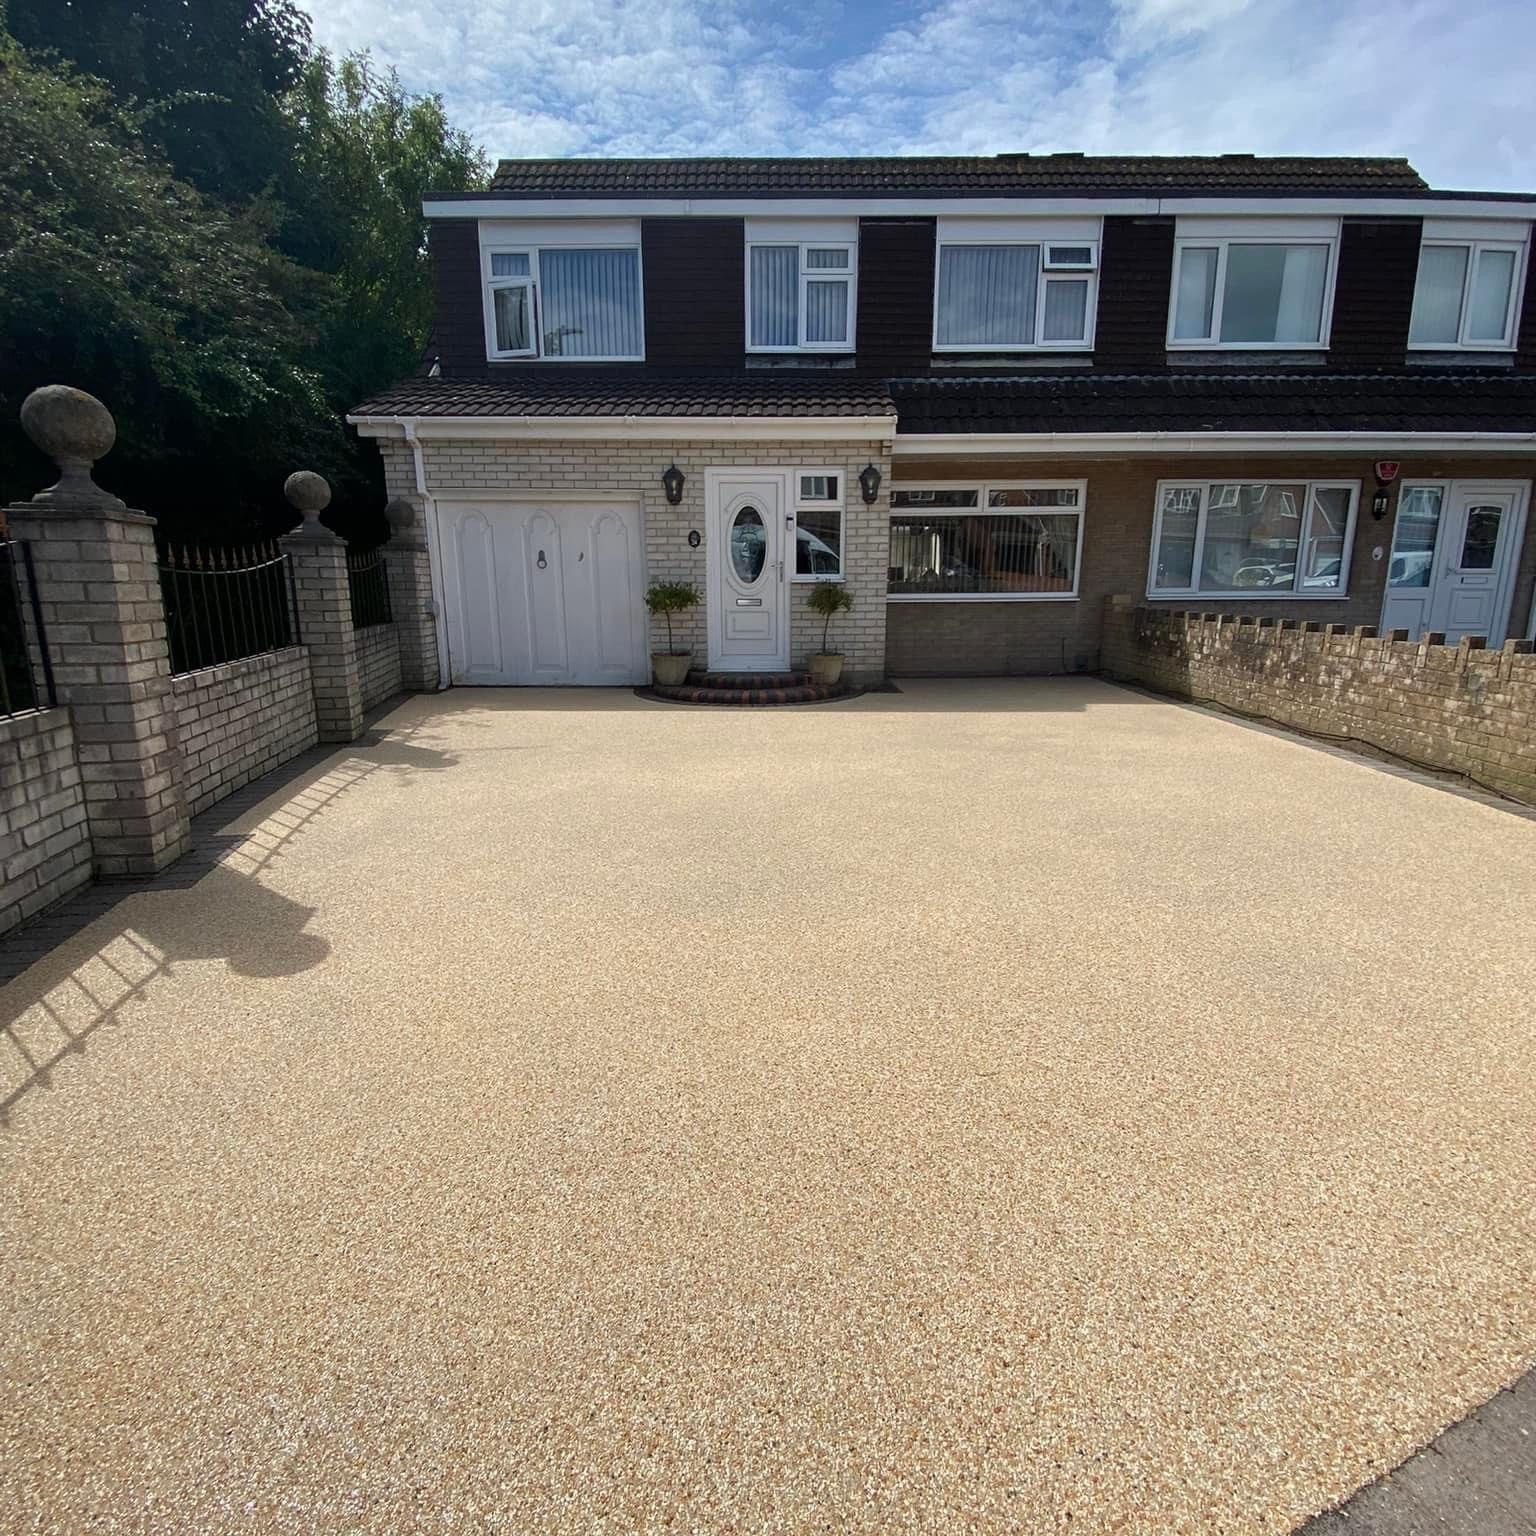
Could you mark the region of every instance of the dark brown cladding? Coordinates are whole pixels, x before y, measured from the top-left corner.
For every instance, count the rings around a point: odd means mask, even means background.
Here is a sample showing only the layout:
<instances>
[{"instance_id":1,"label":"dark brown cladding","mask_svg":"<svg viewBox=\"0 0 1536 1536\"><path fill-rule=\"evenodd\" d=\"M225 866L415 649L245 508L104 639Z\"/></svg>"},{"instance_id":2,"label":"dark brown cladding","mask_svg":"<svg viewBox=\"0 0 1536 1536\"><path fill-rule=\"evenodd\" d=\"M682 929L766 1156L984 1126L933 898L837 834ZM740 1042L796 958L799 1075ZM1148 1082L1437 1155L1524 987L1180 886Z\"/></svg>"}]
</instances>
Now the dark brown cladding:
<instances>
[{"instance_id":1,"label":"dark brown cladding","mask_svg":"<svg viewBox=\"0 0 1536 1536\"><path fill-rule=\"evenodd\" d=\"M744 222L740 218L644 218L641 223L646 324L646 361L659 368L741 367L745 349L744 264Z\"/></svg>"},{"instance_id":2,"label":"dark brown cladding","mask_svg":"<svg viewBox=\"0 0 1536 1536\"><path fill-rule=\"evenodd\" d=\"M1422 222L1416 218L1388 219L1344 219L1342 225L1330 344L1327 357L1329 366L1352 370L1399 367L1404 363L1417 268Z\"/></svg>"},{"instance_id":3,"label":"dark brown cladding","mask_svg":"<svg viewBox=\"0 0 1536 1536\"><path fill-rule=\"evenodd\" d=\"M860 369L891 372L927 367L931 354L933 320L936 220L932 218L889 219L867 218L860 220L856 346Z\"/></svg>"},{"instance_id":4,"label":"dark brown cladding","mask_svg":"<svg viewBox=\"0 0 1536 1536\"><path fill-rule=\"evenodd\" d=\"M1096 368L1131 371L1163 367L1166 361L1167 316L1170 298L1175 229L1174 219L1109 216L1104 219L1098 311L1093 358Z\"/></svg>"},{"instance_id":5,"label":"dark brown cladding","mask_svg":"<svg viewBox=\"0 0 1536 1536\"><path fill-rule=\"evenodd\" d=\"M1527 270L1522 309L1517 321L1517 343L1516 366L1522 369L1536 368L1536 275Z\"/></svg>"},{"instance_id":6,"label":"dark brown cladding","mask_svg":"<svg viewBox=\"0 0 1536 1536\"><path fill-rule=\"evenodd\" d=\"M434 302L434 321L428 352L440 362L445 372L470 368L483 368L487 357L482 303L478 227L475 220L434 220L429 223L429 253Z\"/></svg>"}]
</instances>

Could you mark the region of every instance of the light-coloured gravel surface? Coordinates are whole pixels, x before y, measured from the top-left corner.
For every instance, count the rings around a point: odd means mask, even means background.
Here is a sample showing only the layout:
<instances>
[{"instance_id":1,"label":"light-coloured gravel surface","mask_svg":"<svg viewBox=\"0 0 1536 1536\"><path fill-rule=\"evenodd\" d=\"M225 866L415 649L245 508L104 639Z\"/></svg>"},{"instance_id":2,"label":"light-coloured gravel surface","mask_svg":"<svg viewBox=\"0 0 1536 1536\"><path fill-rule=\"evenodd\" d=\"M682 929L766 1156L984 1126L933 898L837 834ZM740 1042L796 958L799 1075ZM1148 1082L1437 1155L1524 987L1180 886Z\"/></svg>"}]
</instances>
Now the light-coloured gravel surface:
<instances>
[{"instance_id":1,"label":"light-coloured gravel surface","mask_svg":"<svg viewBox=\"0 0 1536 1536\"><path fill-rule=\"evenodd\" d=\"M457 693L395 710L384 744L350 749L240 823L251 836L196 887L134 896L0 994L19 1021L0 1045L0 1158L0 1526L22 1532L1281 1532L1378 1473L1521 1372L1536 1348L1536 823L1341 756L1092 681L907 684L907 693L805 710L696 712L609 694ZM31 1082L70 1031L88 1044Z\"/></svg>"}]
</instances>

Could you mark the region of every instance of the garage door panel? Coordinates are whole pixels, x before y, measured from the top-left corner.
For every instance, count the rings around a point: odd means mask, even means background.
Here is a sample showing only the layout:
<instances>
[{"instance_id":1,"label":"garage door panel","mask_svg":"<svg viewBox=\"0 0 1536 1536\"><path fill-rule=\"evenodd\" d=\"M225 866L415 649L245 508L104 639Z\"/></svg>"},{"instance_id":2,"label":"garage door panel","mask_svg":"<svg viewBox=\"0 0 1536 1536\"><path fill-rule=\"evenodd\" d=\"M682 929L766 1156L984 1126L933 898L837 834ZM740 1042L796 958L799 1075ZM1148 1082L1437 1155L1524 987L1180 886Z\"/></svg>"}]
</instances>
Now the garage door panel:
<instances>
[{"instance_id":1,"label":"garage door panel","mask_svg":"<svg viewBox=\"0 0 1536 1536\"><path fill-rule=\"evenodd\" d=\"M457 580L460 647L467 679L482 677L494 679L504 673L506 660L502 640L494 529L485 515L476 509L468 509L457 519L454 570Z\"/></svg>"},{"instance_id":2,"label":"garage door panel","mask_svg":"<svg viewBox=\"0 0 1536 1536\"><path fill-rule=\"evenodd\" d=\"M636 527L616 513L609 511L600 514L590 527L587 577L592 589L591 603L595 615L596 667L603 676L627 677L635 667L637 606L628 598L638 587L639 555Z\"/></svg>"},{"instance_id":3,"label":"garage door panel","mask_svg":"<svg viewBox=\"0 0 1536 1536\"><path fill-rule=\"evenodd\" d=\"M627 684L646 680L641 521L637 506L618 504L439 503L444 540L444 600L452 679L462 684Z\"/></svg>"}]
</instances>

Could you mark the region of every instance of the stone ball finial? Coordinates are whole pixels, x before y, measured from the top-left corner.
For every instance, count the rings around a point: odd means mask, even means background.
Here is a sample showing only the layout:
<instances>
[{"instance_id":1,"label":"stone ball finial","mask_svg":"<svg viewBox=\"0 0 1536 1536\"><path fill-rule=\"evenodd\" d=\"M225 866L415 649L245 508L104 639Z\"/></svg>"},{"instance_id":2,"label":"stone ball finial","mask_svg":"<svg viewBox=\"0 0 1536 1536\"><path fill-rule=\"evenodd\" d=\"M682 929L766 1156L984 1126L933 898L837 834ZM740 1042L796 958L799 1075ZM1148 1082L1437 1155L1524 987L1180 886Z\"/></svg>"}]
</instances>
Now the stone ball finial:
<instances>
[{"instance_id":1,"label":"stone ball finial","mask_svg":"<svg viewBox=\"0 0 1536 1536\"><path fill-rule=\"evenodd\" d=\"M315 537L329 535L329 531L318 522L320 513L330 504L332 490L323 475L309 471L298 471L288 476L284 484L284 495L291 505L302 514L302 523L296 531Z\"/></svg>"},{"instance_id":2,"label":"stone ball finial","mask_svg":"<svg viewBox=\"0 0 1536 1536\"><path fill-rule=\"evenodd\" d=\"M391 499L385 506L384 515L393 535L408 535L413 528L416 520L415 507L407 500L401 497Z\"/></svg>"},{"instance_id":3,"label":"stone ball finial","mask_svg":"<svg viewBox=\"0 0 1536 1536\"><path fill-rule=\"evenodd\" d=\"M115 421L106 406L90 393L65 385L46 385L31 392L23 402L20 413L22 428L39 449L57 463L61 472L59 481L33 499L40 502L67 502L122 507L121 501L95 484L90 474L93 464L113 448L116 435Z\"/></svg>"}]
</instances>

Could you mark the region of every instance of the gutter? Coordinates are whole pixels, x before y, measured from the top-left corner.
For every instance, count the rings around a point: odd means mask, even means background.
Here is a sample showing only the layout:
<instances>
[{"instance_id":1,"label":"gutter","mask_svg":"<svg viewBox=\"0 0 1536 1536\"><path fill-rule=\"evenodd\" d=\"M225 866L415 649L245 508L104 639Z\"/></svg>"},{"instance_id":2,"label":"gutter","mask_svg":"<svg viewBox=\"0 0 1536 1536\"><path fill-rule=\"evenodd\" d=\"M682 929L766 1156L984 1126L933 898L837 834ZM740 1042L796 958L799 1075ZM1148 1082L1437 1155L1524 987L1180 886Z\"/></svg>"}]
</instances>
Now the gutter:
<instances>
[{"instance_id":1,"label":"gutter","mask_svg":"<svg viewBox=\"0 0 1536 1536\"><path fill-rule=\"evenodd\" d=\"M1384 430L1321 432L1125 432L973 433L899 434L893 444L894 457L996 454L1073 457L1149 454L1193 455L1242 452L1289 454L1364 449L1410 453L1461 451L1486 454L1536 452L1536 432L1408 433Z\"/></svg>"},{"instance_id":2,"label":"gutter","mask_svg":"<svg viewBox=\"0 0 1536 1536\"><path fill-rule=\"evenodd\" d=\"M349 414L345 419L365 436L387 436L411 426L405 435L414 446L417 439L588 440L596 439L653 440L770 440L784 438L821 441L873 439L889 442L896 438L897 418L894 413L881 415L792 417L782 416L654 416L633 414L606 416L511 415L507 416L417 416Z\"/></svg>"}]
</instances>

